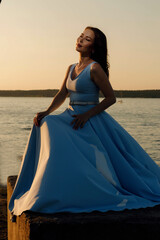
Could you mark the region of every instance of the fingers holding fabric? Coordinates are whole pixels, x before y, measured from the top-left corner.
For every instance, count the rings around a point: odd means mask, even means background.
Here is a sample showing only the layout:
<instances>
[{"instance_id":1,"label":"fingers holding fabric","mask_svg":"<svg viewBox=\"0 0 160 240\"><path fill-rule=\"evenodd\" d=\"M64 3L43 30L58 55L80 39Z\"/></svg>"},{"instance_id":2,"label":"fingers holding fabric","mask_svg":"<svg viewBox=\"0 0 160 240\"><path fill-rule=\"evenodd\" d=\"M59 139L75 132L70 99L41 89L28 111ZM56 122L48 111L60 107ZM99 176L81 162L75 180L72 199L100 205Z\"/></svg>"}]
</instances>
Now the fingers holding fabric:
<instances>
[{"instance_id":1,"label":"fingers holding fabric","mask_svg":"<svg viewBox=\"0 0 160 240\"><path fill-rule=\"evenodd\" d=\"M89 118L88 118L87 114L80 114L78 115L72 115L73 118L74 116L74 120L72 120L71 125L74 124L73 129L77 130L79 127L82 128L83 128L85 124Z\"/></svg>"}]
</instances>

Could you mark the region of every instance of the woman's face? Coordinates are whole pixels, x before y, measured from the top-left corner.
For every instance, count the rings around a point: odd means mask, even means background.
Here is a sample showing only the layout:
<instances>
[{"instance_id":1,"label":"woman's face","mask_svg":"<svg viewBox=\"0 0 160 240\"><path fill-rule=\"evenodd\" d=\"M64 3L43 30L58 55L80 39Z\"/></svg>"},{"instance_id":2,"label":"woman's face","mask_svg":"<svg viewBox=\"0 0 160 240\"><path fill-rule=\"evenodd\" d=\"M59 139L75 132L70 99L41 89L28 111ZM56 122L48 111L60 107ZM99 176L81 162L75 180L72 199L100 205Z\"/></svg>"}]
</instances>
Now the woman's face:
<instances>
[{"instance_id":1,"label":"woman's face","mask_svg":"<svg viewBox=\"0 0 160 240\"><path fill-rule=\"evenodd\" d=\"M77 39L76 45L76 49L77 51L82 53L84 55L85 53L85 56L90 56L92 51L93 51L93 48L95 36L94 32L90 29L85 29Z\"/></svg>"}]
</instances>

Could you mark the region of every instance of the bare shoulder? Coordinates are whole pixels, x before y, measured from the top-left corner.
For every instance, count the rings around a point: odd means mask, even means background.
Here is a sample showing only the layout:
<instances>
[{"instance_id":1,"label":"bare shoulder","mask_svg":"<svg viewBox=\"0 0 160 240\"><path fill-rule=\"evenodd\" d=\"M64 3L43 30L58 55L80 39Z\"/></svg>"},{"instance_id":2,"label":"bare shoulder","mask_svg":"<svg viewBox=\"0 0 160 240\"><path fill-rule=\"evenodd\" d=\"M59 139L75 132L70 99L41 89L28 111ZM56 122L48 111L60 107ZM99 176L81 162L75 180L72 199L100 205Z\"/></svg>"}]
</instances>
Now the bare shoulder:
<instances>
[{"instance_id":1,"label":"bare shoulder","mask_svg":"<svg viewBox=\"0 0 160 240\"><path fill-rule=\"evenodd\" d=\"M69 74L72 64L70 65L69 65L66 71L66 72L63 82L59 91L59 92L65 96L67 96L68 92L67 87L66 89L66 84Z\"/></svg>"},{"instance_id":2,"label":"bare shoulder","mask_svg":"<svg viewBox=\"0 0 160 240\"><path fill-rule=\"evenodd\" d=\"M68 75L70 71L71 67L73 64L69 65L66 71L65 79L69 78L68 77Z\"/></svg>"},{"instance_id":3,"label":"bare shoulder","mask_svg":"<svg viewBox=\"0 0 160 240\"><path fill-rule=\"evenodd\" d=\"M96 82L102 78L106 78L107 76L103 69L99 63L95 63L93 64L92 64L90 73L91 75L91 79Z\"/></svg>"},{"instance_id":4,"label":"bare shoulder","mask_svg":"<svg viewBox=\"0 0 160 240\"><path fill-rule=\"evenodd\" d=\"M68 66L68 70L70 70L70 69L73 64L72 64Z\"/></svg>"},{"instance_id":5,"label":"bare shoulder","mask_svg":"<svg viewBox=\"0 0 160 240\"><path fill-rule=\"evenodd\" d=\"M100 64L96 62L97 63L93 63L91 66L91 71L92 73L96 73L103 70Z\"/></svg>"},{"instance_id":6,"label":"bare shoulder","mask_svg":"<svg viewBox=\"0 0 160 240\"><path fill-rule=\"evenodd\" d=\"M68 73L70 71L71 67L73 64L72 64L68 66L67 71Z\"/></svg>"}]
</instances>

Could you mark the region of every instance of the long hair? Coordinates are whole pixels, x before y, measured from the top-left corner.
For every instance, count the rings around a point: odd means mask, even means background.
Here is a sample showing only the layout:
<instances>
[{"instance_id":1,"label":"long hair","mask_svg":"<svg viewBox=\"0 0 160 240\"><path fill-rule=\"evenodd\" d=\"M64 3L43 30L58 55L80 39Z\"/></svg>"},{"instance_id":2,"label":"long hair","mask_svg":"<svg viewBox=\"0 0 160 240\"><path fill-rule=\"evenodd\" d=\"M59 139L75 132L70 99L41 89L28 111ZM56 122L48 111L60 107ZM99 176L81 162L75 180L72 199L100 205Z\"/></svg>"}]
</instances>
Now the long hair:
<instances>
[{"instance_id":1,"label":"long hair","mask_svg":"<svg viewBox=\"0 0 160 240\"><path fill-rule=\"evenodd\" d=\"M94 49L93 53L91 53L91 58L99 63L105 72L108 78L109 78L109 68L110 66L108 62L108 54L107 43L107 39L105 35L102 31L97 28L89 26L84 29L89 29L93 31L95 35L95 37L93 49Z\"/></svg>"}]
</instances>

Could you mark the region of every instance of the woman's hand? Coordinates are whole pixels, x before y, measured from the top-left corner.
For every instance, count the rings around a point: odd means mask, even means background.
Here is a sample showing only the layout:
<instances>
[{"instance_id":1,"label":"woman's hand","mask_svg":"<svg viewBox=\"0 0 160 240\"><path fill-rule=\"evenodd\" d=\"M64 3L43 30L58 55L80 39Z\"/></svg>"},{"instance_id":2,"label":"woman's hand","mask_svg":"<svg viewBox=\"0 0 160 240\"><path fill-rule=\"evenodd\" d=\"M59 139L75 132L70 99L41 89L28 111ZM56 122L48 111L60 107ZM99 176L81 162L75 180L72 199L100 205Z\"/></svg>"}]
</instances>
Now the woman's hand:
<instances>
[{"instance_id":1,"label":"woman's hand","mask_svg":"<svg viewBox=\"0 0 160 240\"><path fill-rule=\"evenodd\" d=\"M45 110L44 112L40 112L35 115L37 116L35 116L33 121L35 125L39 127L40 125L41 120L47 115L47 113Z\"/></svg>"},{"instance_id":2,"label":"woman's hand","mask_svg":"<svg viewBox=\"0 0 160 240\"><path fill-rule=\"evenodd\" d=\"M76 118L71 122L71 126L74 122L75 123L73 129L76 129L74 130L78 129L79 126L81 129L88 120L89 119L89 115L86 113L82 113L84 114L72 115L72 117Z\"/></svg>"}]
</instances>

